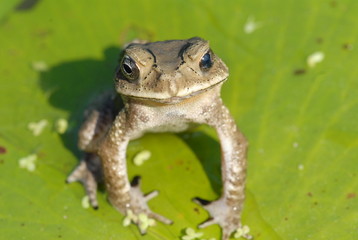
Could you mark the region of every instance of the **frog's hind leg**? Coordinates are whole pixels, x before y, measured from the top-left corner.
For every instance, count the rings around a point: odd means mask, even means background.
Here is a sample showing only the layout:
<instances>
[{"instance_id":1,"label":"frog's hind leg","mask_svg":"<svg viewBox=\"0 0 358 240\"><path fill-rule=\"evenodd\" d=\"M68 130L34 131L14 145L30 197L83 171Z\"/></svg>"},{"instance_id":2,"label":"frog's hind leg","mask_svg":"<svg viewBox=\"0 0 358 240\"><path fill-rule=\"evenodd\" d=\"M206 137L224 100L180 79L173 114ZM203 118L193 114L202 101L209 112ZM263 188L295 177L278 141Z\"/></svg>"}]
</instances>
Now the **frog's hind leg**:
<instances>
[{"instance_id":1,"label":"frog's hind leg","mask_svg":"<svg viewBox=\"0 0 358 240\"><path fill-rule=\"evenodd\" d=\"M85 111L85 120L80 129L78 143L80 150L84 151L84 156L76 168L68 177L66 181L68 183L78 181L82 183L84 187L92 207L96 209L98 208L98 204L96 196L98 183L103 181L103 175L101 161L97 154L97 150L100 143L105 136L112 123L115 116L118 112L122 105L121 99L112 93L106 93L101 96L95 102L91 104L90 108Z\"/></svg>"},{"instance_id":2,"label":"frog's hind leg","mask_svg":"<svg viewBox=\"0 0 358 240\"><path fill-rule=\"evenodd\" d=\"M84 187L88 197L91 205L94 209L98 209L98 203L96 198L98 182L103 180L102 168L100 159L96 153L96 149L99 142L103 137L105 132L109 125L110 120L104 121L108 118L104 111L100 111L96 109L90 111L85 122L83 124L79 132L79 139L78 143L79 147L84 153L84 157L80 161L79 165L75 169L68 177L66 181L68 183L78 181L82 183Z\"/></svg>"},{"instance_id":3,"label":"frog's hind leg","mask_svg":"<svg viewBox=\"0 0 358 240\"><path fill-rule=\"evenodd\" d=\"M81 159L80 163L75 169L68 177L66 180L66 183L70 183L73 182L78 181L82 183L84 187L90 203L94 209L98 209L97 194L97 187L99 183L103 181L103 176L101 164L99 157L95 154L91 153L85 153L84 159Z\"/></svg>"}]
</instances>

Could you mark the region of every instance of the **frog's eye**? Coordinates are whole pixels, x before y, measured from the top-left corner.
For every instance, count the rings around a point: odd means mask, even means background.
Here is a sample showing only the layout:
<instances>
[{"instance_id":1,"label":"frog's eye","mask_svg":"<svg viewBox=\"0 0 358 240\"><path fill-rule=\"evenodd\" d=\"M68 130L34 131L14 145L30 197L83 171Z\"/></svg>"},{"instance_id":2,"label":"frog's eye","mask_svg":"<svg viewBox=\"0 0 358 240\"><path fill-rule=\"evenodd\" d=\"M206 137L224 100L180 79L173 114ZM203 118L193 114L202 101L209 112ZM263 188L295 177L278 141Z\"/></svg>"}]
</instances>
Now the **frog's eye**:
<instances>
[{"instance_id":1,"label":"frog's eye","mask_svg":"<svg viewBox=\"0 0 358 240\"><path fill-rule=\"evenodd\" d=\"M138 79L139 75L139 70L134 60L128 56L124 56L122 60L120 65L120 69L122 73L128 80L133 81Z\"/></svg>"},{"instance_id":2,"label":"frog's eye","mask_svg":"<svg viewBox=\"0 0 358 240\"><path fill-rule=\"evenodd\" d=\"M213 65L212 58L211 54L212 54L210 50L205 54L203 56L199 64L200 68L204 71L210 69L212 66Z\"/></svg>"}]
</instances>

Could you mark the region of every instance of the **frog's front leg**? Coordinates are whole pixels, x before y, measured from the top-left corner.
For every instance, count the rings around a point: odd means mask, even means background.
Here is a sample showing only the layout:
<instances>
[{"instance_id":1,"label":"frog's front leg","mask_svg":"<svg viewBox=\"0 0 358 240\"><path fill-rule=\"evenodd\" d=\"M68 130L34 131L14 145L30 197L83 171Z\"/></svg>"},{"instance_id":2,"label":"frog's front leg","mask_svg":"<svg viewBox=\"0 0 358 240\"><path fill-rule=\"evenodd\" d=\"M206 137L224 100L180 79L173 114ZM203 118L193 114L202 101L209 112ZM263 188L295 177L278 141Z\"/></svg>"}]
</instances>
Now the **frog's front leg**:
<instances>
[{"instance_id":1,"label":"frog's front leg","mask_svg":"<svg viewBox=\"0 0 358 240\"><path fill-rule=\"evenodd\" d=\"M131 185L128 180L126 161L126 151L132 130L131 129L131 124L127 122L125 111L121 111L116 118L106 137L100 147L98 153L101 158L106 188L108 192L108 199L114 207L124 215L132 214L138 216L143 213L150 218L152 218L167 224L171 224L172 222L164 217L152 212L147 205L147 201L156 196L157 192L155 191L146 195L141 192L139 185L139 179L135 178ZM140 220L137 217L130 219L136 224L140 226ZM140 227L141 234L144 234L147 230Z\"/></svg>"},{"instance_id":2,"label":"frog's front leg","mask_svg":"<svg viewBox=\"0 0 358 240\"><path fill-rule=\"evenodd\" d=\"M247 142L245 138L236 125L234 120L226 107L222 104L221 100L219 100L216 107L209 112L211 116L207 121L207 123L216 129L219 139L220 139L222 160L221 160L223 188L221 197L217 200L212 202L199 198L195 198L194 201L202 206L210 213L211 217L205 222L199 225L199 228L203 228L212 224L219 224L222 230L222 240L228 240L232 233L242 227L241 222L241 214L245 197L244 189L245 189L246 166ZM243 237L250 239L249 234Z\"/></svg>"}]
</instances>

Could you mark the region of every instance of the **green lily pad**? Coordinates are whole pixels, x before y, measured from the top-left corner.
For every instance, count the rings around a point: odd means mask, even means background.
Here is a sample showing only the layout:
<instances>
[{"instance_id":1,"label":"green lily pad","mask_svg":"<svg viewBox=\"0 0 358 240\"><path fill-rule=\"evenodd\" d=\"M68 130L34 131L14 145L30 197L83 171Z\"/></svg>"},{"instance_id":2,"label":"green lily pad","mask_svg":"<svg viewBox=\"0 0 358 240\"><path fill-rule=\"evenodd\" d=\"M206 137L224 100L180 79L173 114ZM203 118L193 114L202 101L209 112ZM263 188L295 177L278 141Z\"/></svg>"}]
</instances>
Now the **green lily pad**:
<instances>
[{"instance_id":1,"label":"green lily pad","mask_svg":"<svg viewBox=\"0 0 358 240\"><path fill-rule=\"evenodd\" d=\"M158 188L160 195L149 203L152 209L175 221L173 226L159 224L150 228L147 235L141 236L135 226L122 227L123 216L110 206L102 189L99 193L100 210L86 209L81 206L84 190L80 184L64 184L65 178L77 164L81 154L76 148L77 134L84 109L98 95L112 87L112 77L121 45L135 38L154 40L176 39L197 36L210 40L212 48L229 66L231 75L222 92L222 97L250 142L247 193L242 223L249 226L255 239L358 239L358 161L358 100L357 71L358 1L347 0L337 1L286 1L282 0L266 1L157 0L147 1L62 1L1 1L0 6L0 187L0 233L4 239L160 239L180 239L184 229L193 228L208 217L205 211L190 201L195 195L212 200L220 195L220 148L214 131L205 126L180 135L168 134L147 135L131 143L128 150L128 165L130 177L142 175L142 188L146 193ZM140 166L135 166L132 161L134 155L144 150L151 151L151 158ZM34 171L19 167L19 160L36 153ZM201 231L206 239L213 237L220 240L220 229L215 225ZM56 132L55 124L58 119L66 119L69 123L67 131L62 135ZM325 56L311 68L307 63L307 58L318 51ZM28 126L47 119L47 123L36 137Z\"/></svg>"}]
</instances>

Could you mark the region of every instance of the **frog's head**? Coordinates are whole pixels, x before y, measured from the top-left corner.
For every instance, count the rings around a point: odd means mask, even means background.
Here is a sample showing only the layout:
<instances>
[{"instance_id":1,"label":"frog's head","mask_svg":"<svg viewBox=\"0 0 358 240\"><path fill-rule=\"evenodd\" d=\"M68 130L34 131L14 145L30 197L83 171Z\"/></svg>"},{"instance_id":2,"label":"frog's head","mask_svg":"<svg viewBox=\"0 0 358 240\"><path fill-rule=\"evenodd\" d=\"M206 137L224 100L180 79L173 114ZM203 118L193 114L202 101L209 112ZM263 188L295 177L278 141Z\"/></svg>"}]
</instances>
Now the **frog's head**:
<instances>
[{"instance_id":1,"label":"frog's head","mask_svg":"<svg viewBox=\"0 0 358 240\"><path fill-rule=\"evenodd\" d=\"M132 43L125 48L121 57L120 63L116 73L115 80L116 90L121 94L125 96L151 100L164 103L174 103L198 94L211 88L226 80L228 76L228 68L221 59L212 52L208 42L197 37L186 40L174 40L141 44L137 43Z\"/></svg>"}]
</instances>

